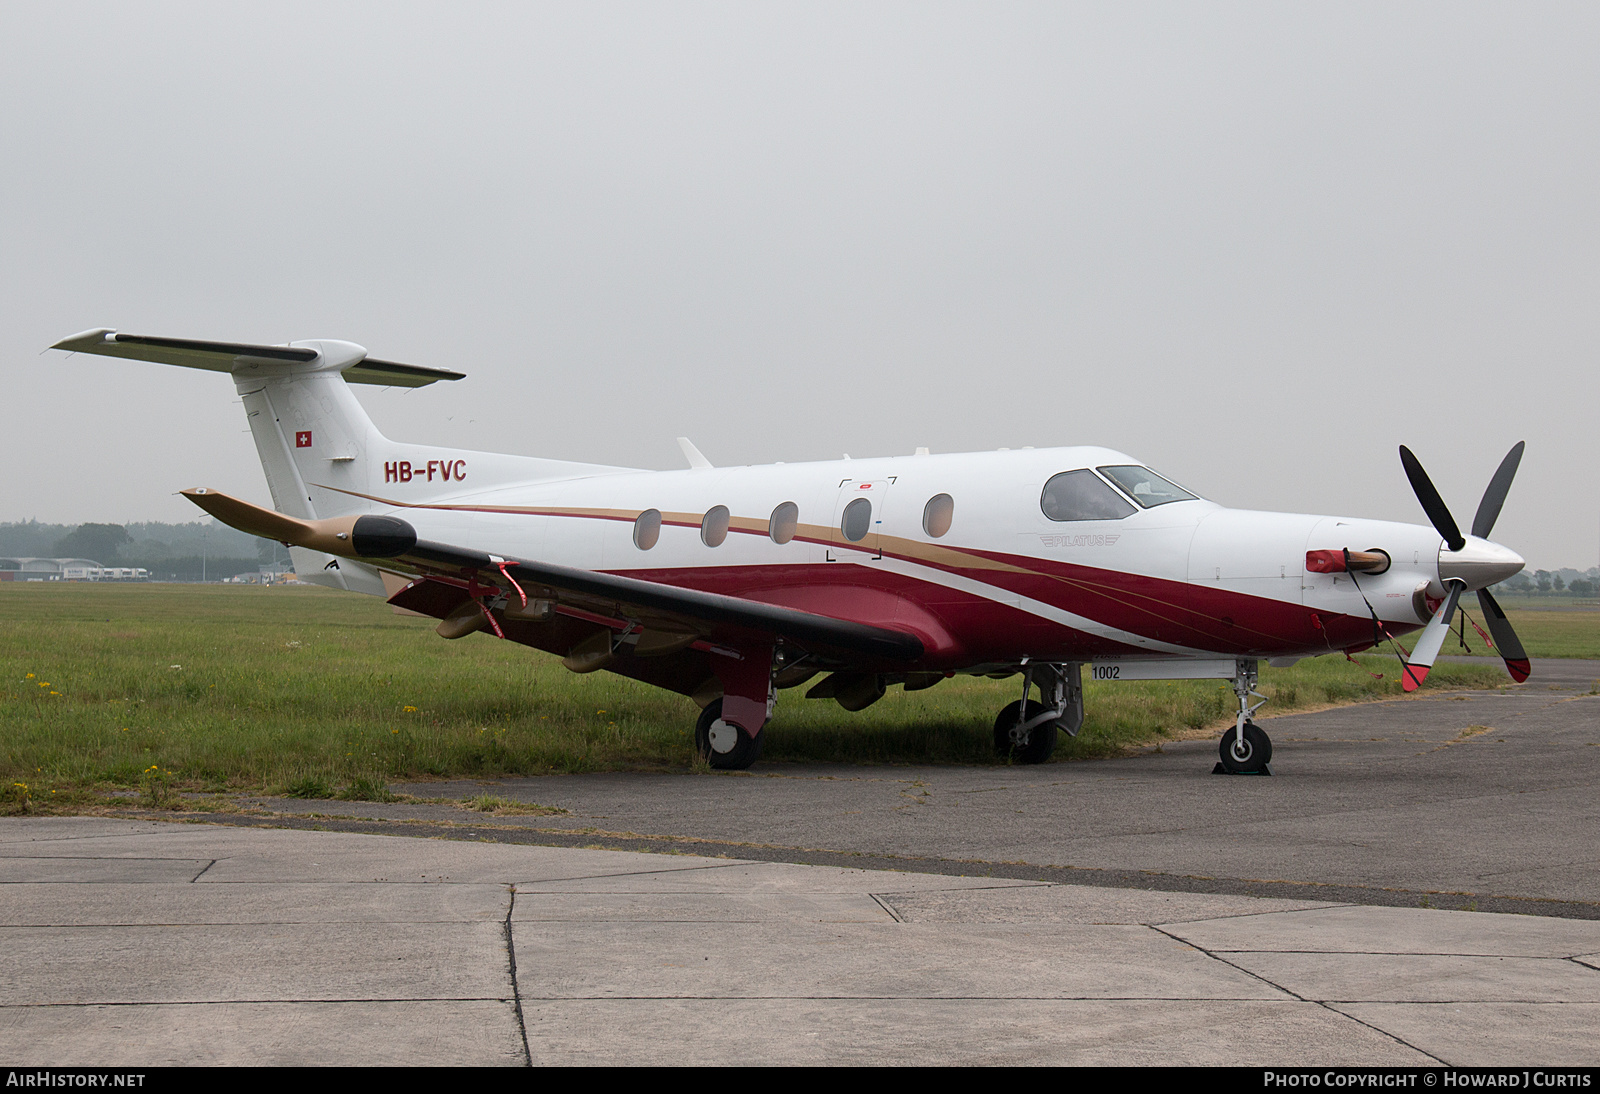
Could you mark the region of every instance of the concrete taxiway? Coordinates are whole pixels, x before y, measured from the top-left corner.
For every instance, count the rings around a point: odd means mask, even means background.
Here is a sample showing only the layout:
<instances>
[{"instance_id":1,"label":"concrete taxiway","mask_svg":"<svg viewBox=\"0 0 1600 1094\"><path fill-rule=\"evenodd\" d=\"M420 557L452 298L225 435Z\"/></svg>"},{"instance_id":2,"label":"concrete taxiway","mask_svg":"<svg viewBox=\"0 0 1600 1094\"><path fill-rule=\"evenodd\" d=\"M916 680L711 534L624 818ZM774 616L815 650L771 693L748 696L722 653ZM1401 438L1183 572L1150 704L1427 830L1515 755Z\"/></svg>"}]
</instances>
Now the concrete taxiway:
<instances>
[{"instance_id":1,"label":"concrete taxiway","mask_svg":"<svg viewBox=\"0 0 1600 1094\"><path fill-rule=\"evenodd\" d=\"M1600 1054L1600 905L1595 790L1600 783L1600 664L1558 661L1521 689L1451 694L1271 719L1273 778L1210 777L1210 742L1185 742L1124 760L1027 768L772 767L734 776L615 774L405 787L436 798L491 794L566 808L556 816L483 816L446 803L259 802L266 812L195 824L81 817L0 821L0 932L9 973L0 983L0 1053L15 1064L310 1063L1092 1063L1592 1065Z\"/></svg>"},{"instance_id":2,"label":"concrete taxiway","mask_svg":"<svg viewBox=\"0 0 1600 1094\"><path fill-rule=\"evenodd\" d=\"M311 1064L783 1063L1594 1064L1600 1016L1600 922L1122 889L692 857L315 832L64 818L11 821L0 827L0 921L8 972L0 982L0 1054L13 1065Z\"/></svg>"}]
</instances>

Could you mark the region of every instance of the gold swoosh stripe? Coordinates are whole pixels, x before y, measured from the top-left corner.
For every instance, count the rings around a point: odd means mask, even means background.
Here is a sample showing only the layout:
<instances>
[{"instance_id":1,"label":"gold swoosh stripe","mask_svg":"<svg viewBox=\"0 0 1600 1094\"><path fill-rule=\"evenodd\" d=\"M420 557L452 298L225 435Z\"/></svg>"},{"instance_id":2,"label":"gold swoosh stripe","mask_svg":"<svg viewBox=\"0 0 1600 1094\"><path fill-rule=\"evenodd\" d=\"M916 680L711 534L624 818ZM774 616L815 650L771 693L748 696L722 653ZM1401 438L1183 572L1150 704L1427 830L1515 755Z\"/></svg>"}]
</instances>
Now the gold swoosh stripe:
<instances>
[{"instance_id":1,"label":"gold swoosh stripe","mask_svg":"<svg viewBox=\"0 0 1600 1094\"><path fill-rule=\"evenodd\" d=\"M869 554L881 554L905 561L951 571L977 570L1042 577L1101 596L1132 610L1142 611L1166 623L1203 636L1203 632L1169 613L1183 612L1223 627L1222 617L1206 615L1194 609L1120 587L1004 562L973 551L880 534L877 549L844 540L840 531L830 526L799 524L795 540ZM411 503L313 483L323 489L399 508L585 518L632 522L647 510L586 507L493 506L437 503ZM768 536L768 522L758 518L730 517L730 531ZM663 524L699 528L702 514L662 511ZM1281 640L1281 636L1261 632L1233 621L1230 627L1263 639Z\"/></svg>"}]
</instances>

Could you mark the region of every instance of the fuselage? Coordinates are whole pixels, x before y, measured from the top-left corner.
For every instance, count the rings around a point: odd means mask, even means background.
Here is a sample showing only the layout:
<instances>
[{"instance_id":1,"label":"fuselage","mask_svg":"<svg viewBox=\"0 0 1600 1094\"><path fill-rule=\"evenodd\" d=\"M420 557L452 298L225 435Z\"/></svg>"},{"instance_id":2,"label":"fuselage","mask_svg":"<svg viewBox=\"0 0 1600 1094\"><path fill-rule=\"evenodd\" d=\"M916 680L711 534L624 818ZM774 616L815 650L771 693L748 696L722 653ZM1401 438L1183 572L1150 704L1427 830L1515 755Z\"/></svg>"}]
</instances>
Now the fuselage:
<instances>
[{"instance_id":1,"label":"fuselage","mask_svg":"<svg viewBox=\"0 0 1600 1094\"><path fill-rule=\"evenodd\" d=\"M1372 520L1228 509L1207 500L1128 487L1145 469L1128 455L1096 446L865 459L660 472L594 468L561 478L475 488L475 468L462 464L448 483L437 474L371 483L358 495L413 524L421 536L493 553L615 573L913 631L928 650L921 669L957 671L1031 660L1074 661L1110 658L1235 656L1289 658L1370 647L1378 635L1374 615L1391 635L1420 627L1442 596L1440 535L1431 527ZM1462 555L1446 557L1446 575L1467 566L1477 588L1519 570L1522 560L1495 545L1475 540ZM1316 572L1307 568L1307 552L1346 550L1386 555L1383 572ZM1064 505L1054 484L1091 499ZM408 466L427 467L428 451L420 446Z\"/></svg>"}]
</instances>

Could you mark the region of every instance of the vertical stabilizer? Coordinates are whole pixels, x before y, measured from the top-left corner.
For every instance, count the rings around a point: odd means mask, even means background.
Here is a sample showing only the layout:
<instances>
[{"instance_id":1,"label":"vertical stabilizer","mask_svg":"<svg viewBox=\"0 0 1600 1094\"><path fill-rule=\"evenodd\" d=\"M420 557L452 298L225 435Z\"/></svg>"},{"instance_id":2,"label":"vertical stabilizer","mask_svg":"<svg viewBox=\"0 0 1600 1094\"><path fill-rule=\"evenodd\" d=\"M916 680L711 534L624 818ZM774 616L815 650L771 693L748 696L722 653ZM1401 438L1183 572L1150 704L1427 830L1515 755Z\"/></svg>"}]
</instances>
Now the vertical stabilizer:
<instances>
[{"instance_id":1,"label":"vertical stabilizer","mask_svg":"<svg viewBox=\"0 0 1600 1094\"><path fill-rule=\"evenodd\" d=\"M231 372L243 403L276 511L305 520L372 512L376 504L364 498L372 453L388 445L344 379L343 370L366 356L364 348L344 341L296 342L293 347L316 350L313 360L289 365L242 362ZM297 546L289 551L302 580L382 596L382 578L369 567Z\"/></svg>"},{"instance_id":2,"label":"vertical stabilizer","mask_svg":"<svg viewBox=\"0 0 1600 1094\"><path fill-rule=\"evenodd\" d=\"M277 511L307 520L371 511L374 504L356 495L367 493L369 462L375 449L380 452L387 444L341 375L342 369L365 356L365 350L348 342L295 343L296 347L317 349L317 358L303 365L269 367L246 364L232 371Z\"/></svg>"}]
</instances>

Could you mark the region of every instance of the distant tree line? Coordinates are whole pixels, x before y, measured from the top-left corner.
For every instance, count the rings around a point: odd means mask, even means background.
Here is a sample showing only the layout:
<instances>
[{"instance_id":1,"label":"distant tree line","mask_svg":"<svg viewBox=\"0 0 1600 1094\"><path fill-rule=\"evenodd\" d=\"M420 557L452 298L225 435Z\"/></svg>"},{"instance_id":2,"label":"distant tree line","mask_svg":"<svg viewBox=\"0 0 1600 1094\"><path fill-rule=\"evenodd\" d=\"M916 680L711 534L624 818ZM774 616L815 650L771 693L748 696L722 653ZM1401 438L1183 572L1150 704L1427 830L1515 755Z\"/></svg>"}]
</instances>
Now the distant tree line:
<instances>
[{"instance_id":1,"label":"distant tree line","mask_svg":"<svg viewBox=\"0 0 1600 1094\"><path fill-rule=\"evenodd\" d=\"M281 544L242 533L212 520L177 524L142 522L125 525L94 523L75 525L49 524L30 522L0 523L0 557L85 558L107 566L140 567L149 571L153 579L185 581L217 580L264 569L285 570L292 568L287 551Z\"/></svg>"},{"instance_id":2,"label":"distant tree line","mask_svg":"<svg viewBox=\"0 0 1600 1094\"><path fill-rule=\"evenodd\" d=\"M1600 568L1592 568L1588 571L1565 569L1556 571L1536 570L1531 572L1525 571L1495 586L1496 590L1516 595L1582 598L1594 598L1600 591Z\"/></svg>"}]
</instances>

